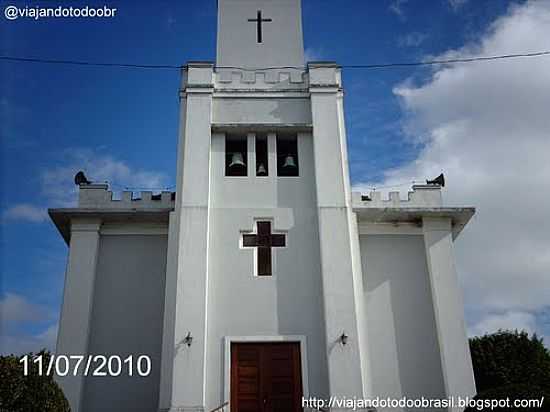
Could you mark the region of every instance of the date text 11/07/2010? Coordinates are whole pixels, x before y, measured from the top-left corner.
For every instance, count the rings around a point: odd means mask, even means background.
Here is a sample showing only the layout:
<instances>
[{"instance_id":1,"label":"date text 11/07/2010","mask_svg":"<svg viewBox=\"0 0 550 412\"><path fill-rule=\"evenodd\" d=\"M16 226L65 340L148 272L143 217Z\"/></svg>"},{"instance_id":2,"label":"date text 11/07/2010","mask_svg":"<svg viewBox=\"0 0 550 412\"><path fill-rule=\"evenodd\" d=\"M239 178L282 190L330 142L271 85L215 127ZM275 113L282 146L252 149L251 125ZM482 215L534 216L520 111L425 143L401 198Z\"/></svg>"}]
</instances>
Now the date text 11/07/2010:
<instances>
[{"instance_id":1,"label":"date text 11/07/2010","mask_svg":"<svg viewBox=\"0 0 550 412\"><path fill-rule=\"evenodd\" d=\"M28 376L29 374L67 376L119 376L121 375L147 377L151 371L151 360L149 356L145 355L134 356L130 355L125 358L117 355L106 356L102 355L51 355L48 359L42 355L31 356L25 355L18 361L23 365L24 375Z\"/></svg>"}]
</instances>

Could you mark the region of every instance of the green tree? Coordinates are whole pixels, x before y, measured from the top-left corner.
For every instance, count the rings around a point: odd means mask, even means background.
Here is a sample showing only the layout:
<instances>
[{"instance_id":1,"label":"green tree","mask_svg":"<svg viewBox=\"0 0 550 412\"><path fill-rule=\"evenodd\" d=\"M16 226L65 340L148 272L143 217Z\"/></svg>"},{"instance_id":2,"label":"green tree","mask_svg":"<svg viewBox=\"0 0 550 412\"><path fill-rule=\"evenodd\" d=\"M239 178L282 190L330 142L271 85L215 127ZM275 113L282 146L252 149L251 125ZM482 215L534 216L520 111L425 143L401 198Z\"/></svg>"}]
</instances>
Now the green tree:
<instances>
[{"instance_id":1,"label":"green tree","mask_svg":"<svg viewBox=\"0 0 550 412\"><path fill-rule=\"evenodd\" d=\"M470 339L470 348L478 395L475 399L541 399L544 395L544 404L542 408L527 409L500 408L499 411L550 411L550 353L543 343L543 341L534 334L531 338L526 332L521 332L500 331L496 333ZM476 409L467 409L471 412Z\"/></svg>"},{"instance_id":2,"label":"green tree","mask_svg":"<svg viewBox=\"0 0 550 412\"><path fill-rule=\"evenodd\" d=\"M51 376L38 375L38 365L32 362L32 357L41 355L43 358L44 365L48 365L51 354L44 350L35 355L31 353L28 355L30 360L28 364L29 368L27 377L24 373L23 364L19 361L23 358L14 355L6 356L0 356L0 411L13 412L69 412L70 410L68 403L61 390Z\"/></svg>"}]
</instances>

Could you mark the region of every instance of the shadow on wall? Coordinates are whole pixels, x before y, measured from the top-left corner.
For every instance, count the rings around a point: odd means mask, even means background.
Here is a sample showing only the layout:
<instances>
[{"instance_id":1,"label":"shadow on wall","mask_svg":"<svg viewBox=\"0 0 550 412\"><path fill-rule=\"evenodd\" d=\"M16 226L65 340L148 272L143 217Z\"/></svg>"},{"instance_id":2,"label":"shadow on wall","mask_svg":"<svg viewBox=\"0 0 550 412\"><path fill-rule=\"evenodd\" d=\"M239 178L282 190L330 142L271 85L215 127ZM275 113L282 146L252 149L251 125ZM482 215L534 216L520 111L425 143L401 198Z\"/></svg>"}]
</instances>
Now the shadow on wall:
<instances>
[{"instance_id":1,"label":"shadow on wall","mask_svg":"<svg viewBox=\"0 0 550 412\"><path fill-rule=\"evenodd\" d=\"M316 203L312 140L311 136L302 135L298 136L298 154L300 161L300 177L277 177L277 207L291 209L294 216L294 224L287 236L287 248L275 251L277 262L277 300L279 332L283 334L308 334L307 345L310 394L319 397L328 396L328 372L326 360L326 341L325 336L318 226Z\"/></svg>"}]
</instances>

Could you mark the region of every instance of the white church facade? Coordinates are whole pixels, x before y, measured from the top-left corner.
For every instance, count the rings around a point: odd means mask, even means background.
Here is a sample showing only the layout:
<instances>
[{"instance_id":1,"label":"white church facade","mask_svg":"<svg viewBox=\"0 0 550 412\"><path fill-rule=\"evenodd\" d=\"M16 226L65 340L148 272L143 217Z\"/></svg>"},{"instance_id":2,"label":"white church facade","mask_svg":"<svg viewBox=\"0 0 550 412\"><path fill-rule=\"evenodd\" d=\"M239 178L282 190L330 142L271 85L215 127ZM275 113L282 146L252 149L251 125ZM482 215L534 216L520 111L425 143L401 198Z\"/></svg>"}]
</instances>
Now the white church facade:
<instances>
[{"instance_id":1,"label":"white church facade","mask_svg":"<svg viewBox=\"0 0 550 412\"><path fill-rule=\"evenodd\" d=\"M211 411L221 406L225 412L290 412L302 410L302 398L442 398L476 394L465 328L461 292L454 263L453 242L475 212L473 208L444 207L439 184L416 185L406 200L391 192L387 200L376 191L367 195L351 192L348 167L341 70L334 62L304 63L300 0L218 0L217 62L189 62L182 72L176 193L143 192L137 197L126 191L115 201L106 184L80 183L78 207L50 210L50 215L70 247L56 354L147 356L152 360L149 376L69 376L57 378L74 412L117 411ZM345 410L334 406L325 410Z\"/></svg>"}]
</instances>

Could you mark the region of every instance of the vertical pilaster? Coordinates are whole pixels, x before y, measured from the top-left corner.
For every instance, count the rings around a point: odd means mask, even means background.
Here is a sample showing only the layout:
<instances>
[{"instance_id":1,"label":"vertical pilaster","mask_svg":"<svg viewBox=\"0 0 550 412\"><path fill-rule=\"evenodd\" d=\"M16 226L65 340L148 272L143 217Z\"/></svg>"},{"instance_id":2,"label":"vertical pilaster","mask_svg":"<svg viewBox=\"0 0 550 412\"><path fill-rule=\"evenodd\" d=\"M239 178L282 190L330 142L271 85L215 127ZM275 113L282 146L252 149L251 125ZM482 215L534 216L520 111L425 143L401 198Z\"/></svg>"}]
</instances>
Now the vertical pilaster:
<instances>
[{"instance_id":1,"label":"vertical pilaster","mask_svg":"<svg viewBox=\"0 0 550 412\"><path fill-rule=\"evenodd\" d=\"M350 237L350 226L348 173L345 153L346 139L343 124L343 115L340 102L342 94L339 70L335 64L309 64L311 101L313 125L313 140L320 243L322 279L324 303L330 395L340 397L361 397L363 393L359 339L356 311L356 301ZM344 333L348 336L347 344L343 345L338 338Z\"/></svg>"},{"instance_id":2,"label":"vertical pilaster","mask_svg":"<svg viewBox=\"0 0 550 412\"><path fill-rule=\"evenodd\" d=\"M251 178L256 176L256 133L247 133L247 157L246 161L247 165L247 176Z\"/></svg>"},{"instance_id":3,"label":"vertical pilaster","mask_svg":"<svg viewBox=\"0 0 550 412\"><path fill-rule=\"evenodd\" d=\"M204 410L205 400L205 362L207 323L208 246L209 198L209 179L211 132L212 87L213 64L195 62L188 65L182 105L182 126L180 130L178 164L183 165L178 172L178 181L176 205L177 236L178 240L177 251L175 312L174 324L175 328L171 393L171 410L180 412ZM193 338L190 347L184 340L189 334Z\"/></svg>"},{"instance_id":4,"label":"vertical pilaster","mask_svg":"<svg viewBox=\"0 0 550 412\"><path fill-rule=\"evenodd\" d=\"M451 222L448 218L425 218L423 220L423 229L430 284L432 295L445 389L447 396L472 396L476 393L471 359L463 316L463 303L461 291L454 263Z\"/></svg>"},{"instance_id":5,"label":"vertical pilaster","mask_svg":"<svg viewBox=\"0 0 550 412\"><path fill-rule=\"evenodd\" d=\"M66 274L62 309L60 318L56 352L59 355L86 355L88 351L88 346L92 314L92 308L99 244L99 232L101 221L97 219L74 219L71 223L71 235L69 256ZM82 400L85 377L81 375L73 376L69 374L63 377L56 376L57 381L61 387L73 412L78 412L82 410Z\"/></svg>"},{"instance_id":6,"label":"vertical pilaster","mask_svg":"<svg viewBox=\"0 0 550 412\"><path fill-rule=\"evenodd\" d=\"M276 140L277 138L276 133L271 132L267 134L268 154L268 162L269 178L273 180L277 177L277 157Z\"/></svg>"},{"instance_id":7,"label":"vertical pilaster","mask_svg":"<svg viewBox=\"0 0 550 412\"><path fill-rule=\"evenodd\" d=\"M163 326L163 335L160 377L159 400L159 411L165 411L170 409L172 394L172 384L174 361L175 319L175 312L177 285L177 270L179 243L179 220L177 212L173 211L169 215L168 241L166 271L165 298Z\"/></svg>"}]
</instances>

